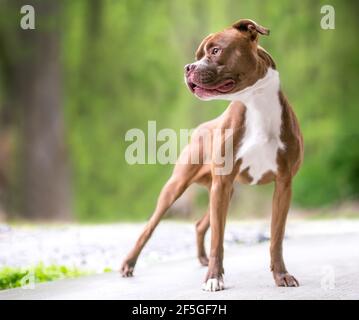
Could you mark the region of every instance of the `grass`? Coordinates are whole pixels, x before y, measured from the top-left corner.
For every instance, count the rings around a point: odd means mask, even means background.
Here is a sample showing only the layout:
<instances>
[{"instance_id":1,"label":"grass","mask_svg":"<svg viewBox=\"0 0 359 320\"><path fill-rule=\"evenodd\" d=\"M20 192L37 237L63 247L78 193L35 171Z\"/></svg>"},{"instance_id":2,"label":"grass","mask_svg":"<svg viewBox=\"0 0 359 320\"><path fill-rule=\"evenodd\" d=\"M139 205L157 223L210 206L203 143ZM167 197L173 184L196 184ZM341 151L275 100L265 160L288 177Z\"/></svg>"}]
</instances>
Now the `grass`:
<instances>
[{"instance_id":1,"label":"grass","mask_svg":"<svg viewBox=\"0 0 359 320\"><path fill-rule=\"evenodd\" d=\"M78 268L74 267L69 267L61 265L52 265L46 266L42 263L40 263L34 267L30 268L25 268L3 267L0 271L0 290L8 289L12 288L28 286L32 286L38 283L52 281L67 278L75 278L80 276L92 274L94 272L82 270ZM110 270L104 270L104 272L108 272Z\"/></svg>"}]
</instances>

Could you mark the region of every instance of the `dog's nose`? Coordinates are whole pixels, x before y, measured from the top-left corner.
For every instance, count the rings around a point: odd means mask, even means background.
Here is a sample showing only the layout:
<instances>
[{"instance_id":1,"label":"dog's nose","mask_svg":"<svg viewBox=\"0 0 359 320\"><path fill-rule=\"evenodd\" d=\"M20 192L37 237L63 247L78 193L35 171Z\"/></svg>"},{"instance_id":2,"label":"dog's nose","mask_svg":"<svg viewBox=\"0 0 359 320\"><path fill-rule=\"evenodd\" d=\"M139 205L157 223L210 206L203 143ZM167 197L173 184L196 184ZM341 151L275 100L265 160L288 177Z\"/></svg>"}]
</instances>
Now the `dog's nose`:
<instances>
[{"instance_id":1,"label":"dog's nose","mask_svg":"<svg viewBox=\"0 0 359 320\"><path fill-rule=\"evenodd\" d=\"M187 64L187 66L186 64L184 68L186 73L187 74L192 71L195 67L195 65L193 64Z\"/></svg>"}]
</instances>

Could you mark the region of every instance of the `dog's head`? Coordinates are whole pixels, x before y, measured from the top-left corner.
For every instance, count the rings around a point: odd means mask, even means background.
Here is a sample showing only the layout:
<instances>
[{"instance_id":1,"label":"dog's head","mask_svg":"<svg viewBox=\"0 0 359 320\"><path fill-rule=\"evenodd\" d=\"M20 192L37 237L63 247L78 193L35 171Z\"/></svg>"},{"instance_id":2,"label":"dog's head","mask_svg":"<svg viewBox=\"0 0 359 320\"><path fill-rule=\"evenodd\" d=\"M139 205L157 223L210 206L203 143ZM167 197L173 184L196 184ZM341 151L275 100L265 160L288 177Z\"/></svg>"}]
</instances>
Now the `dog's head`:
<instances>
[{"instance_id":1,"label":"dog's head","mask_svg":"<svg viewBox=\"0 0 359 320\"><path fill-rule=\"evenodd\" d=\"M185 66L185 80L192 93L202 100L221 99L226 99L232 94L238 92L255 83L263 74L263 70L259 70L258 65L258 35L269 35L269 30L248 19L242 19L223 31L208 35L202 42L196 52L196 62Z\"/></svg>"}]
</instances>

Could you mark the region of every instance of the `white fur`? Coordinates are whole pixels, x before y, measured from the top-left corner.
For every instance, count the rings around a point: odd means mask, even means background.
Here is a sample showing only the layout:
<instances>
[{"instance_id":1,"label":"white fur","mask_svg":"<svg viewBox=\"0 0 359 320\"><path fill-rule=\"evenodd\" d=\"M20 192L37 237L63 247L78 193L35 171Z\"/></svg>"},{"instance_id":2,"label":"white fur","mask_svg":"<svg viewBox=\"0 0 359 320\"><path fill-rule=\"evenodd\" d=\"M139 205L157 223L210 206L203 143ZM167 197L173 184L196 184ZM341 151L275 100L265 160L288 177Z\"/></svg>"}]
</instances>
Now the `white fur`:
<instances>
[{"instance_id":1,"label":"white fur","mask_svg":"<svg viewBox=\"0 0 359 320\"><path fill-rule=\"evenodd\" d=\"M207 58L205 55L202 59L198 60L191 65L195 65L196 67L204 65L205 66L207 66L208 65Z\"/></svg>"},{"instance_id":2,"label":"white fur","mask_svg":"<svg viewBox=\"0 0 359 320\"><path fill-rule=\"evenodd\" d=\"M206 61L205 63L206 57L203 57L203 58L191 64L196 66L197 66L197 67L202 65L206 65ZM187 83L187 77L185 73L184 75L184 81L186 85ZM199 99L204 100L209 100L207 99L202 99L199 97L198 97Z\"/></svg>"},{"instance_id":3,"label":"white fur","mask_svg":"<svg viewBox=\"0 0 359 320\"><path fill-rule=\"evenodd\" d=\"M257 81L254 85L250 86L239 92L231 94L217 96L212 98L234 101L240 101L244 103L246 107L245 132L235 159L242 159L240 171L241 172L249 167L249 174L252 178L251 184L256 184L267 171L277 172L277 153L279 149L284 149L284 145L280 138L282 108L280 104L279 97L280 84L279 75L276 70L269 68L265 76Z\"/></svg>"},{"instance_id":4,"label":"white fur","mask_svg":"<svg viewBox=\"0 0 359 320\"><path fill-rule=\"evenodd\" d=\"M284 145L280 138L282 107L279 100L280 81L278 72L270 68L264 78L260 79L252 86L232 95L233 101L241 101L246 105L245 132L236 156L236 160L240 158L243 160L239 171L241 172L249 167L249 174L253 179L251 184L256 184L267 171L277 172L277 153L279 149L284 149Z\"/></svg>"},{"instance_id":5,"label":"white fur","mask_svg":"<svg viewBox=\"0 0 359 320\"><path fill-rule=\"evenodd\" d=\"M224 284L223 280L219 280L215 278L211 278L213 279L208 279L206 283L203 284L202 288L204 291L208 291L212 292L222 290L224 290Z\"/></svg>"},{"instance_id":6,"label":"white fur","mask_svg":"<svg viewBox=\"0 0 359 320\"><path fill-rule=\"evenodd\" d=\"M228 94L222 94L210 97L200 98L202 100L219 100L240 101L244 103L246 108L245 132L236 156L236 160L242 159L241 166L239 172L249 168L249 174L252 178L251 184L256 184L266 172L271 171L277 174L277 152L285 147L280 138L282 108L280 104L279 97L280 83L279 74L276 70L269 68L265 76L251 86L246 88L239 92ZM203 63L201 60L196 63Z\"/></svg>"}]
</instances>

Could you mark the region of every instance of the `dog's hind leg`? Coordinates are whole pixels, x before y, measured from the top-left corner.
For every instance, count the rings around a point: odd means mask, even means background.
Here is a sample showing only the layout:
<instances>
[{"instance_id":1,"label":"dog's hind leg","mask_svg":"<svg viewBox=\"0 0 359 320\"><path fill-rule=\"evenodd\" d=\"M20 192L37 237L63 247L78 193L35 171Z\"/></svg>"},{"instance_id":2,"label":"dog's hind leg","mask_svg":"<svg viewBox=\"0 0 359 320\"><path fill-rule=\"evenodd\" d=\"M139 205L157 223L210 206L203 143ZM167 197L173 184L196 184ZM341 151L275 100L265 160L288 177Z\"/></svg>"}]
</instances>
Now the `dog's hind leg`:
<instances>
[{"instance_id":1,"label":"dog's hind leg","mask_svg":"<svg viewBox=\"0 0 359 320\"><path fill-rule=\"evenodd\" d=\"M141 251L150 237L163 216L169 208L186 189L189 186L188 181L177 175L172 175L163 188L159 196L157 203L156 208L154 212L138 239L135 245L126 258L122 265L120 270L121 274L125 277L132 276L133 270L138 257Z\"/></svg>"},{"instance_id":2,"label":"dog's hind leg","mask_svg":"<svg viewBox=\"0 0 359 320\"><path fill-rule=\"evenodd\" d=\"M210 177L210 170L209 166L202 165L204 161L203 142L196 134L192 135L191 143L184 148L176 164L172 175L163 188L159 196L155 210L145 227L133 248L127 256L122 265L120 271L124 277L132 276L134 267L138 257L141 251L163 216L169 208L193 182L200 182L201 178L206 176Z\"/></svg>"},{"instance_id":3,"label":"dog's hind leg","mask_svg":"<svg viewBox=\"0 0 359 320\"><path fill-rule=\"evenodd\" d=\"M199 219L196 223L196 236L197 252L197 256L199 261L202 266L208 266L208 262L209 262L207 254L205 248L205 236L210 226L210 219L209 206L207 210L205 213L202 218ZM209 175L205 175L196 181L198 184L202 185L207 188L208 192L210 192L210 190L212 182L211 176L208 174Z\"/></svg>"},{"instance_id":4,"label":"dog's hind leg","mask_svg":"<svg viewBox=\"0 0 359 320\"><path fill-rule=\"evenodd\" d=\"M206 253L204 242L206 233L208 230L210 226L210 215L209 210L208 208L206 212L204 215L201 219L197 221L196 226L197 254L200 264L204 266L208 266L209 261L208 257ZM232 197L233 195L233 191L232 189L231 196ZM210 189L211 184L207 187Z\"/></svg>"},{"instance_id":5,"label":"dog's hind leg","mask_svg":"<svg viewBox=\"0 0 359 320\"><path fill-rule=\"evenodd\" d=\"M206 253L204 242L205 236L206 233L209 228L210 224L209 214L209 210L207 210L207 211L203 217L196 223L196 233L197 251L198 257L200 264L204 266L208 266L208 261L209 263L208 257Z\"/></svg>"},{"instance_id":6,"label":"dog's hind leg","mask_svg":"<svg viewBox=\"0 0 359 320\"><path fill-rule=\"evenodd\" d=\"M196 149L188 145L182 152L171 177L162 189L157 201L156 209L139 237L135 245L126 258L121 267L120 271L124 277L132 276L135 264L140 253L146 243L163 216L171 206L193 182L195 182L209 170L205 168L200 164L192 164L191 160L192 154Z\"/></svg>"},{"instance_id":7,"label":"dog's hind leg","mask_svg":"<svg viewBox=\"0 0 359 320\"><path fill-rule=\"evenodd\" d=\"M204 246L204 239L209 228L209 207L203 216L203 217L196 222L196 235L197 251L197 255L199 262L202 266L208 266L208 258L205 247ZM206 187L208 191L209 192L210 192L212 183L212 179L210 175L205 175L198 180L197 183L202 185Z\"/></svg>"}]
</instances>

